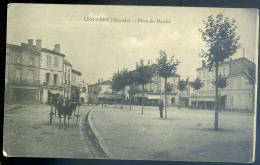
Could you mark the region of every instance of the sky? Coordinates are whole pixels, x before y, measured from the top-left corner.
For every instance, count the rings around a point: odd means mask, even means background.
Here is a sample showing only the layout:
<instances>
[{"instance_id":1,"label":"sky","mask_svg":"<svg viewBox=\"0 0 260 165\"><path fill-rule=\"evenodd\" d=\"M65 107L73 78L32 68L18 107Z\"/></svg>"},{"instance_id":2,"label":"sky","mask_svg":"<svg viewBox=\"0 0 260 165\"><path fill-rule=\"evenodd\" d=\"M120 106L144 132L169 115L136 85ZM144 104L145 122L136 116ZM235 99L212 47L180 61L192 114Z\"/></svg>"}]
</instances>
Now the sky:
<instances>
[{"instance_id":1,"label":"sky","mask_svg":"<svg viewBox=\"0 0 260 165\"><path fill-rule=\"evenodd\" d=\"M244 56L250 60L257 61L257 49L258 37L257 26L258 14L256 9L207 8L181 7L111 6L83 5L63 5L41 4L10 4L7 13L7 43L19 45L22 43L27 43L29 39L34 39L34 45L37 39L42 39L42 47L53 50L55 44L60 44L60 52L66 55L66 59L70 61L74 68L82 73L87 83L91 84L95 83L100 79L106 80L111 78L114 72L127 68L130 70L134 70L138 61L143 58L145 62L149 60L154 64L159 56L159 51L164 50L168 56L173 56L181 62L177 69L177 73L185 80L188 76L191 80L196 78L197 73L195 69L201 67L201 59L198 55L205 46L200 33L198 29L203 28L203 22L210 15L215 16L221 12L226 17L235 18L237 27L237 33L240 37L241 48L233 55L233 59L242 57L244 48ZM109 22L93 21L85 21L87 17L96 18L109 18ZM130 23L126 22L110 22L111 18L130 20ZM170 23L150 23L151 19L157 22L157 19L170 21ZM138 19L148 20L148 23L138 22Z\"/></svg>"}]
</instances>

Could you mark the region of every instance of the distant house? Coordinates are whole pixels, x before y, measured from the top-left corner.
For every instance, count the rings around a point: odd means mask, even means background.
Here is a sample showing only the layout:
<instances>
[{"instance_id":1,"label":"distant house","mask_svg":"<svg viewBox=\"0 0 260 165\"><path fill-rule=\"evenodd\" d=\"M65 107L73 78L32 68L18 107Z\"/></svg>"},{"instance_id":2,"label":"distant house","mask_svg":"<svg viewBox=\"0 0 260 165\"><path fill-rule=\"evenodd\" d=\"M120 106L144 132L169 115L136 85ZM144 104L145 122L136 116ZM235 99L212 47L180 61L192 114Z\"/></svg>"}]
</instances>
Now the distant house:
<instances>
[{"instance_id":1,"label":"distant house","mask_svg":"<svg viewBox=\"0 0 260 165\"><path fill-rule=\"evenodd\" d=\"M227 61L223 62L219 64L219 74L228 77L228 86L223 89L219 89L219 100L220 105L219 105L221 109L234 109L247 110L251 110L253 106L252 105L254 101L252 92L252 85L248 84L248 81L246 77L246 73L249 69L256 70L256 64L246 58L239 58L233 60L231 59ZM205 61L202 61L202 67L197 69L197 75L202 81L205 85L199 91L198 89L197 97L194 91L191 96L191 101L195 106L196 99L198 100L198 104L200 108L210 109L214 109L215 95L215 85L211 83L215 80L215 69L213 65L212 70L213 71L209 71L209 66L206 65Z\"/></svg>"},{"instance_id":2,"label":"distant house","mask_svg":"<svg viewBox=\"0 0 260 165\"><path fill-rule=\"evenodd\" d=\"M40 98L39 96L41 87L40 86L40 63L41 53L39 49L35 49L32 44L32 40L28 40L28 44L22 44L21 46L9 44L6 45L6 69L5 78L6 82L5 93L5 102L9 104L12 103L40 103Z\"/></svg>"},{"instance_id":3,"label":"distant house","mask_svg":"<svg viewBox=\"0 0 260 165\"><path fill-rule=\"evenodd\" d=\"M88 86L88 103L92 104L95 103L102 103L113 104L115 102L116 96L115 92L111 89L111 83L113 83L109 80L103 81L103 79L99 79L98 82L99 83L93 84ZM117 101L119 102L121 99L121 92L118 92Z\"/></svg>"},{"instance_id":4,"label":"distant house","mask_svg":"<svg viewBox=\"0 0 260 165\"><path fill-rule=\"evenodd\" d=\"M165 103L164 88L165 84L164 82L164 78L160 77L158 73L159 72L155 72L154 76L152 77L152 81L144 86L144 91L142 90L142 86L140 85L135 86L133 92L134 90L133 100L133 104L141 105L142 101L142 97L144 96L144 104L147 105L157 105L159 101L159 100L163 100ZM173 86L173 90L169 93L168 94L168 105L177 106L178 104L178 92L177 85L180 78L180 75L176 74L172 77L168 78L167 82L171 84ZM129 94L127 98L128 100L129 96Z\"/></svg>"}]
</instances>

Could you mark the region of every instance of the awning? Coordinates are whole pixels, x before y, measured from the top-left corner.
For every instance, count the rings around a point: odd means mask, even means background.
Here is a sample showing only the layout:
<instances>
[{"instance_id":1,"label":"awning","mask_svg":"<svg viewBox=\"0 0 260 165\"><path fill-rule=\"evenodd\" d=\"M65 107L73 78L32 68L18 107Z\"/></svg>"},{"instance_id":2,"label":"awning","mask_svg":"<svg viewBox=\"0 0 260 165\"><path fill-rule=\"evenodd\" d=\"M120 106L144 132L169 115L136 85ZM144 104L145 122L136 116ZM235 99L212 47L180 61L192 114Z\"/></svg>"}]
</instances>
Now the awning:
<instances>
[{"instance_id":1,"label":"awning","mask_svg":"<svg viewBox=\"0 0 260 165\"><path fill-rule=\"evenodd\" d=\"M52 94L60 94L64 91L57 90L53 90L49 89L48 91Z\"/></svg>"},{"instance_id":2,"label":"awning","mask_svg":"<svg viewBox=\"0 0 260 165\"><path fill-rule=\"evenodd\" d=\"M148 95L148 99L156 99L160 100L161 99L160 95Z\"/></svg>"}]
</instances>

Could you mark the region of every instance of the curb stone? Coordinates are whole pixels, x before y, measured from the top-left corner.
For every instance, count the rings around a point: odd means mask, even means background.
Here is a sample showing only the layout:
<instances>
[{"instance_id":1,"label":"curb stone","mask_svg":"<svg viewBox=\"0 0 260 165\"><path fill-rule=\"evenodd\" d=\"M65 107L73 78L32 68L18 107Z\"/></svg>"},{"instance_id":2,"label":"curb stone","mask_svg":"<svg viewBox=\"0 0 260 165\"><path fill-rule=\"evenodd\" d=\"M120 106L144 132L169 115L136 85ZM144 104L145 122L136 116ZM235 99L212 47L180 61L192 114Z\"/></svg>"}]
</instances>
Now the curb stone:
<instances>
[{"instance_id":1,"label":"curb stone","mask_svg":"<svg viewBox=\"0 0 260 165\"><path fill-rule=\"evenodd\" d=\"M111 151L105 144L105 142L103 138L95 127L93 123L91 118L92 114L92 112L91 110L88 117L88 121L91 128L93 132L97 138L100 144L100 146L110 159L115 158L113 153Z\"/></svg>"}]
</instances>

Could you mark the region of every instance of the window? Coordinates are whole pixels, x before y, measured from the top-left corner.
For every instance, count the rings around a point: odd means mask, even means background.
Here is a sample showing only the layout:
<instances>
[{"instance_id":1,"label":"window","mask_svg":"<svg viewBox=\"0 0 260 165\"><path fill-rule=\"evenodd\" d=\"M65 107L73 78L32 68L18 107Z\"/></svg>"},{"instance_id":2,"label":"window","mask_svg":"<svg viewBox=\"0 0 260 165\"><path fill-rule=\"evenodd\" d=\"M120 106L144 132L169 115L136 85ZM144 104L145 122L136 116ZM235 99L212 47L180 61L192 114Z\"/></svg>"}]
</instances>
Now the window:
<instances>
[{"instance_id":1,"label":"window","mask_svg":"<svg viewBox=\"0 0 260 165\"><path fill-rule=\"evenodd\" d=\"M230 89L233 89L233 79L230 79Z\"/></svg>"},{"instance_id":2,"label":"window","mask_svg":"<svg viewBox=\"0 0 260 165\"><path fill-rule=\"evenodd\" d=\"M16 61L17 64L21 64L22 58L20 55L18 55Z\"/></svg>"},{"instance_id":3,"label":"window","mask_svg":"<svg viewBox=\"0 0 260 165\"><path fill-rule=\"evenodd\" d=\"M46 63L48 67L51 67L51 56L47 56L47 60Z\"/></svg>"},{"instance_id":4,"label":"window","mask_svg":"<svg viewBox=\"0 0 260 165\"><path fill-rule=\"evenodd\" d=\"M230 95L230 106L232 109L233 105L233 95Z\"/></svg>"},{"instance_id":5,"label":"window","mask_svg":"<svg viewBox=\"0 0 260 165\"><path fill-rule=\"evenodd\" d=\"M32 84L34 76L34 71L33 70L29 70L28 77L28 82L31 82Z\"/></svg>"},{"instance_id":6,"label":"window","mask_svg":"<svg viewBox=\"0 0 260 165\"><path fill-rule=\"evenodd\" d=\"M46 73L46 82L49 83L50 81L50 73Z\"/></svg>"},{"instance_id":7,"label":"window","mask_svg":"<svg viewBox=\"0 0 260 165\"><path fill-rule=\"evenodd\" d=\"M102 89L102 87L99 87L99 91L103 90Z\"/></svg>"},{"instance_id":8,"label":"window","mask_svg":"<svg viewBox=\"0 0 260 165\"><path fill-rule=\"evenodd\" d=\"M57 74L54 74L54 80L53 78L54 82L54 86L57 86L57 76L58 78Z\"/></svg>"},{"instance_id":9,"label":"window","mask_svg":"<svg viewBox=\"0 0 260 165\"><path fill-rule=\"evenodd\" d=\"M54 63L55 67L57 67L59 66L59 61L58 57L55 57L55 65Z\"/></svg>"},{"instance_id":10,"label":"window","mask_svg":"<svg viewBox=\"0 0 260 165\"><path fill-rule=\"evenodd\" d=\"M223 68L223 76L227 75L226 74L226 68Z\"/></svg>"},{"instance_id":11,"label":"window","mask_svg":"<svg viewBox=\"0 0 260 165\"><path fill-rule=\"evenodd\" d=\"M241 101L241 95L237 95L237 102L238 104L237 105L239 109L241 107L241 103L242 99Z\"/></svg>"},{"instance_id":12,"label":"window","mask_svg":"<svg viewBox=\"0 0 260 165\"><path fill-rule=\"evenodd\" d=\"M34 65L34 58L30 57L29 61L29 65L32 66Z\"/></svg>"},{"instance_id":13,"label":"window","mask_svg":"<svg viewBox=\"0 0 260 165\"><path fill-rule=\"evenodd\" d=\"M238 89L241 89L241 79L238 79L237 86Z\"/></svg>"},{"instance_id":14,"label":"window","mask_svg":"<svg viewBox=\"0 0 260 165\"><path fill-rule=\"evenodd\" d=\"M210 88L210 84L211 83L207 82L207 90L211 89Z\"/></svg>"},{"instance_id":15,"label":"window","mask_svg":"<svg viewBox=\"0 0 260 165\"><path fill-rule=\"evenodd\" d=\"M215 75L215 73L213 69L212 71L212 77L216 76Z\"/></svg>"},{"instance_id":16,"label":"window","mask_svg":"<svg viewBox=\"0 0 260 165\"><path fill-rule=\"evenodd\" d=\"M16 82L20 83L21 81L21 69L16 69Z\"/></svg>"}]
</instances>

